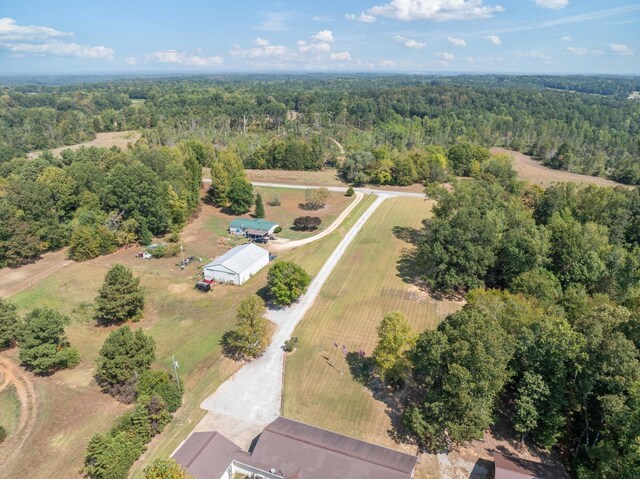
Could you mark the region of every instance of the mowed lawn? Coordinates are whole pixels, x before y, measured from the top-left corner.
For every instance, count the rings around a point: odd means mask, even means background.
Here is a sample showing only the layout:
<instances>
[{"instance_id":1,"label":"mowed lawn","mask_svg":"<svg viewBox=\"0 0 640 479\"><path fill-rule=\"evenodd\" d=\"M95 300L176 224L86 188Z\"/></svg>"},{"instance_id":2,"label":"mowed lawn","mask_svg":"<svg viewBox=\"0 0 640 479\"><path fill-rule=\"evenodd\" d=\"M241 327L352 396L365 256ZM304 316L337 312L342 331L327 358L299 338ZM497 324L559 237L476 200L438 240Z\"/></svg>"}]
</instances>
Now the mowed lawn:
<instances>
[{"instance_id":1,"label":"mowed lawn","mask_svg":"<svg viewBox=\"0 0 640 479\"><path fill-rule=\"evenodd\" d=\"M38 393L39 411L36 425L17 461L7 471L10 477L71 478L80 477L84 453L88 441L95 432L105 432L130 407L121 404L99 390L93 378L98 352L104 340L115 327L98 327L93 319L93 301L106 271L114 263L123 263L133 269L147 293L144 319L130 325L152 335L157 345L156 367L170 368L172 354L180 362L179 372L185 383L184 405L178 412L173 423L150 446L148 455L134 469L140 471L147 459L160 455L168 455L186 436L204 414L198 405L242 365L222 357L219 344L222 334L234 324L236 306L242 298L259 290L266 284L266 268L241 287L216 285L207 295L194 291L193 284L199 276L200 263L191 264L182 271L176 265L178 258L144 261L133 256L139 249L129 248L104 257L82 263L73 263L52 274L29 289L9 298L24 313L35 307L53 307L70 316L73 322L65 329L70 342L80 350L81 364L72 370L60 371L50 377L32 377ZM317 242L286 254L281 258L295 260L312 274L316 273L348 229L372 202L368 198L357 206L337 231ZM214 234L209 227L211 218L217 211L213 207L204 206L199 217L185 228L182 237L186 252L202 258L204 262L228 250L225 246L218 244L219 235ZM17 351L10 351L15 359Z\"/></svg>"},{"instance_id":2,"label":"mowed lawn","mask_svg":"<svg viewBox=\"0 0 640 479\"><path fill-rule=\"evenodd\" d=\"M414 452L410 447L396 444L389 436L391 421L382 402L374 399L371 391L353 379L342 351L343 344L350 352L364 350L369 357L377 342L376 328L385 313L399 309L406 315L415 331L433 328L447 315L460 307L459 303L433 300L399 277L396 263L412 245L395 237L393 227L421 228L421 220L430 215L432 202L416 198L394 198L384 202L369 220L347 251L323 288L318 299L294 334L299 338L299 347L286 361L285 385L283 403L284 415L314 425L386 446ZM339 345L339 350L333 346L334 342Z\"/></svg>"},{"instance_id":3,"label":"mowed lawn","mask_svg":"<svg viewBox=\"0 0 640 479\"><path fill-rule=\"evenodd\" d=\"M277 235L280 237L295 240L308 237L316 234L329 227L345 208L353 201L355 197L350 198L339 192L331 192L325 206L317 210L307 210L302 207L305 201L305 190L285 188L255 187L254 191L262 196L265 209L265 219L277 223L282 227L282 231ZM252 219L253 207L250 213L240 216L232 215L224 209L217 209L208 222L207 225L210 230L220 236L228 236L229 223L234 219L243 218ZM302 216L311 216L320 218L323 222L317 230L304 232L292 229L294 219ZM268 204L275 194L280 198L281 206L272 206Z\"/></svg>"}]
</instances>

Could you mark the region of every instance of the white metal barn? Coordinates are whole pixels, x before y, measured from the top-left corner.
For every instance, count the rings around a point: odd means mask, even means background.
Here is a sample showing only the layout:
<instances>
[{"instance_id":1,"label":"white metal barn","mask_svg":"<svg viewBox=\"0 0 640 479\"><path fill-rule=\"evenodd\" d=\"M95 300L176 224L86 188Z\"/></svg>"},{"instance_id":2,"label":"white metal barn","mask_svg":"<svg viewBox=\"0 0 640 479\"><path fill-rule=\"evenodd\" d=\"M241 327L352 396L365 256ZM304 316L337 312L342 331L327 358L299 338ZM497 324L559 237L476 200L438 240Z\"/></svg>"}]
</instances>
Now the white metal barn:
<instances>
[{"instance_id":1,"label":"white metal barn","mask_svg":"<svg viewBox=\"0 0 640 479\"><path fill-rule=\"evenodd\" d=\"M204 276L206 280L213 280L220 283L224 283L240 285L245 282L269 263L269 255L268 251L252 243L248 243L234 248L205 266L204 269Z\"/></svg>"}]
</instances>

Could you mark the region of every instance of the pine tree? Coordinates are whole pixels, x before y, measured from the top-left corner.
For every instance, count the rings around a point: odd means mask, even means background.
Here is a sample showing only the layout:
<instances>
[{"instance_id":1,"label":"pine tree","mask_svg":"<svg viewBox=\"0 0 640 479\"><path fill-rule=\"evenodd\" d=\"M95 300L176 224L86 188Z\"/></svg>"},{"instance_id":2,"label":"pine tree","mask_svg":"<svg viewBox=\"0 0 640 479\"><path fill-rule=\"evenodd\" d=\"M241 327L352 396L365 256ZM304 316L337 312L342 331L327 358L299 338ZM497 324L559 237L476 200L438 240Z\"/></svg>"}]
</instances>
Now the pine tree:
<instances>
[{"instance_id":1,"label":"pine tree","mask_svg":"<svg viewBox=\"0 0 640 479\"><path fill-rule=\"evenodd\" d=\"M255 201L255 217L258 218L265 218L265 212L262 198L259 192L256 196Z\"/></svg>"},{"instance_id":2,"label":"pine tree","mask_svg":"<svg viewBox=\"0 0 640 479\"><path fill-rule=\"evenodd\" d=\"M95 318L99 324L105 325L115 323L121 323L130 320L138 320L142 315L144 304L144 294L139 284L139 278L135 278L131 270L125 266L120 264L116 264L109 270L105 276L104 282L99 290L96 300L96 307Z\"/></svg>"}]
</instances>

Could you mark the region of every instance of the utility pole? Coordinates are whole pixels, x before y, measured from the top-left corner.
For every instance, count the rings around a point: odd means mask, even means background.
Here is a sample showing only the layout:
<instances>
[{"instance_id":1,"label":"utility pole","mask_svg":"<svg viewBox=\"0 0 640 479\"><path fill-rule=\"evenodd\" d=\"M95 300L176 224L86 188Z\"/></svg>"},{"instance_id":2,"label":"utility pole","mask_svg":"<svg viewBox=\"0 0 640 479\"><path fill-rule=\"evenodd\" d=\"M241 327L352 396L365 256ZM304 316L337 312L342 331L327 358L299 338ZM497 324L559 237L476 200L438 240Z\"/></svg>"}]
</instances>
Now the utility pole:
<instances>
[{"instance_id":1,"label":"utility pole","mask_svg":"<svg viewBox=\"0 0 640 479\"><path fill-rule=\"evenodd\" d=\"M179 368L179 364L178 363L175 359L174 355L172 355L172 361L175 377L175 378L178 388L179 393L181 394L181 389L178 374L177 369Z\"/></svg>"},{"instance_id":2,"label":"utility pole","mask_svg":"<svg viewBox=\"0 0 640 479\"><path fill-rule=\"evenodd\" d=\"M180 244L180 249L182 258L181 269L184 269L185 265L184 251L182 241Z\"/></svg>"}]
</instances>

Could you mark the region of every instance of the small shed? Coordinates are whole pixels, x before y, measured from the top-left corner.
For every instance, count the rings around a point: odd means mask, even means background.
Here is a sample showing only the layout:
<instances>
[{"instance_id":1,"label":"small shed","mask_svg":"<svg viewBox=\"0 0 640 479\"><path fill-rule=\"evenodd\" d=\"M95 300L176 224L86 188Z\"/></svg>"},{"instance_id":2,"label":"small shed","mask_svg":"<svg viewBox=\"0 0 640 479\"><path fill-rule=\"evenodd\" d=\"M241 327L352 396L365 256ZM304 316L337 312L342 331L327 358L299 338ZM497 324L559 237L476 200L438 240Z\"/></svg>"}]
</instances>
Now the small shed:
<instances>
[{"instance_id":1,"label":"small shed","mask_svg":"<svg viewBox=\"0 0 640 479\"><path fill-rule=\"evenodd\" d=\"M249 231L252 231L254 236L264 236L274 234L275 229L279 226L277 223L272 222L262 219L238 218L230 222L229 233L237 235L247 235Z\"/></svg>"},{"instance_id":2,"label":"small shed","mask_svg":"<svg viewBox=\"0 0 640 479\"><path fill-rule=\"evenodd\" d=\"M240 285L245 282L269 263L269 255L268 251L251 243L246 245L237 246L208 264L204 268L204 279L211 280L221 283Z\"/></svg>"}]
</instances>

